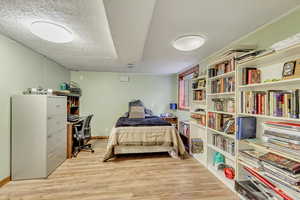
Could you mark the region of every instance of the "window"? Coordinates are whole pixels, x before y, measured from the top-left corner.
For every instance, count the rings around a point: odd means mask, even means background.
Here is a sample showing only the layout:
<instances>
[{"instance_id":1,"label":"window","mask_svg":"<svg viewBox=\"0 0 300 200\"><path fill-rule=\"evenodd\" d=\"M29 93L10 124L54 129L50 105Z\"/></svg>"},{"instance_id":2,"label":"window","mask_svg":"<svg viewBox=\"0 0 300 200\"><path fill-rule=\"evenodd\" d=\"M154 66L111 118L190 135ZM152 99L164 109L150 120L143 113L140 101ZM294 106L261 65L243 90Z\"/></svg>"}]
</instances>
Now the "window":
<instances>
[{"instance_id":1,"label":"window","mask_svg":"<svg viewBox=\"0 0 300 200\"><path fill-rule=\"evenodd\" d=\"M179 73L178 86L178 90L179 98L178 96L179 102L179 110L189 110L191 101L191 80L193 76L194 73L199 71L199 67L197 66L196 66L180 74Z\"/></svg>"}]
</instances>

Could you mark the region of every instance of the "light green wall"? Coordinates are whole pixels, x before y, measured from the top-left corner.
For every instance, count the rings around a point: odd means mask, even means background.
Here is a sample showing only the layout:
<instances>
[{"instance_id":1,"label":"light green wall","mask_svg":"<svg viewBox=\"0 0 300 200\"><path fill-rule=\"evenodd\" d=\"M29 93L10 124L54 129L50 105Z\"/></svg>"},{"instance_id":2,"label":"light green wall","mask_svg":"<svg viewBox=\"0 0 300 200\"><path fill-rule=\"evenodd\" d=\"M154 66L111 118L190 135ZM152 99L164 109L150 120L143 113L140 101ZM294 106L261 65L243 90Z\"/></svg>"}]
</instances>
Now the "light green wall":
<instances>
[{"instance_id":1,"label":"light green wall","mask_svg":"<svg viewBox=\"0 0 300 200\"><path fill-rule=\"evenodd\" d=\"M20 94L25 88L41 86L47 88L58 88L59 83L63 81L68 81L70 78L70 72L61 66L48 59L41 55L2 35L0 35L0 58L1 62L0 67L0 136L0 180L10 175L10 97L15 94Z\"/></svg>"},{"instance_id":2,"label":"light green wall","mask_svg":"<svg viewBox=\"0 0 300 200\"><path fill-rule=\"evenodd\" d=\"M128 110L128 102L134 99L140 99L144 102L146 107L152 109L155 115L157 115L163 112L168 112L168 106L170 102L176 101L176 89L174 86L176 83L176 75L149 75L127 74L125 75L129 76L129 82L120 82L119 77L125 74L104 72L71 72L71 80L75 81L80 84L83 91L83 95L80 101L81 104L80 109L81 114L94 113L94 118L92 122L92 134L96 136L107 136L118 118Z\"/></svg>"}]
</instances>

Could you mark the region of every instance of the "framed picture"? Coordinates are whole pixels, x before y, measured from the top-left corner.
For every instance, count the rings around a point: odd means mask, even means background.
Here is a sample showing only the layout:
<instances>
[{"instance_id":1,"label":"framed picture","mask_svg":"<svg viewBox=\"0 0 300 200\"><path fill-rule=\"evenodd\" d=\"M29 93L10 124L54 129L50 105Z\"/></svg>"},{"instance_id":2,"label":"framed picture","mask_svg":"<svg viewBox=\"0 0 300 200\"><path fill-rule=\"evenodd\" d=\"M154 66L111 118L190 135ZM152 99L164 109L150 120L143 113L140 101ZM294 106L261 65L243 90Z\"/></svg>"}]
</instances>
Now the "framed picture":
<instances>
[{"instance_id":1,"label":"framed picture","mask_svg":"<svg viewBox=\"0 0 300 200\"><path fill-rule=\"evenodd\" d=\"M296 63L296 61L289 61L291 62L286 62L283 67L282 76L285 77L291 76L294 75L295 71Z\"/></svg>"}]
</instances>

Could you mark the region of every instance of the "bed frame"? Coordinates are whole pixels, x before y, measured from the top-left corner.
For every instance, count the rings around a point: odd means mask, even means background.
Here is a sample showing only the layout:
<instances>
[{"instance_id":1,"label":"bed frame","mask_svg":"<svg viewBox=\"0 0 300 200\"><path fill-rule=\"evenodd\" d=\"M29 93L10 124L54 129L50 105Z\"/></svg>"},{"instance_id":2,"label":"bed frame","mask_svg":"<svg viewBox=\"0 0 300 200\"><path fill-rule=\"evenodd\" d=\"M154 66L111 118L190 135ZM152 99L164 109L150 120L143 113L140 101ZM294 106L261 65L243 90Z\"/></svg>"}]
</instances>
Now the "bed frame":
<instances>
[{"instance_id":1,"label":"bed frame","mask_svg":"<svg viewBox=\"0 0 300 200\"><path fill-rule=\"evenodd\" d=\"M127 154L144 153L151 153L166 152L170 152L172 149L172 147L162 146L115 146L114 149L114 153L117 154Z\"/></svg>"}]
</instances>

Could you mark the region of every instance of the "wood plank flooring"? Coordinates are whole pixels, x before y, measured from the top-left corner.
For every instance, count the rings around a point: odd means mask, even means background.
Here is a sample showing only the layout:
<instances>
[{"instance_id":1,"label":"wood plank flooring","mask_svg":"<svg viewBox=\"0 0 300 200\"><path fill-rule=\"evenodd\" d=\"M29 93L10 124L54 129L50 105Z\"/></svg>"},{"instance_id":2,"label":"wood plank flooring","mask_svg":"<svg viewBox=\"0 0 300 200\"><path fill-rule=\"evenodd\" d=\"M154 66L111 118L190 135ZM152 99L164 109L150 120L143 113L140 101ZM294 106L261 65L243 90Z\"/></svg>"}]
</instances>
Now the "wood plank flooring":
<instances>
[{"instance_id":1,"label":"wood plank flooring","mask_svg":"<svg viewBox=\"0 0 300 200\"><path fill-rule=\"evenodd\" d=\"M237 200L238 198L207 170L192 158L181 160L174 159L165 154L153 155L126 156L119 157L115 161L103 163L102 160L106 146L106 140L94 140L95 155L88 152L82 152L75 158L67 160L47 179L40 180L18 181L11 182L0 188L0 200L65 200L69 199L74 200Z\"/></svg>"}]
</instances>

